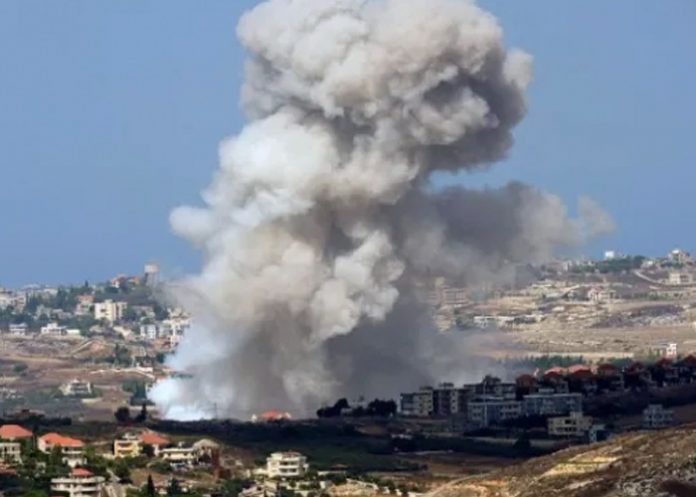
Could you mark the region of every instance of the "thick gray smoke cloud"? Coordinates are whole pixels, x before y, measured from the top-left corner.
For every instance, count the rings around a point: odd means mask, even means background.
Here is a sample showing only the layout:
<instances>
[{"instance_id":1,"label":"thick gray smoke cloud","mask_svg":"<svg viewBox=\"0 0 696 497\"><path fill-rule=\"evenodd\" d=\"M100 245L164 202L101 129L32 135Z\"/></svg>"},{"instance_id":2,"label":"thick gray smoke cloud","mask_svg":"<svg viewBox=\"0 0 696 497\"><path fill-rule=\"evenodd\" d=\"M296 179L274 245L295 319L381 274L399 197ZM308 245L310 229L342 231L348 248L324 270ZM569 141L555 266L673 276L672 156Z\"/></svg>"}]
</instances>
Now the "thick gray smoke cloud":
<instances>
[{"instance_id":1,"label":"thick gray smoke cloud","mask_svg":"<svg viewBox=\"0 0 696 497\"><path fill-rule=\"evenodd\" d=\"M340 394L393 394L395 388L411 388L454 366L465 372L464 349L432 331L428 310L418 301L415 289L440 274L466 282L503 278L514 264L547 260L557 246L572 246L610 227L608 218L592 202L581 200L579 219L569 219L559 198L520 184L484 191L453 189L433 194L427 187L432 172L474 170L503 158L513 142L511 131L526 113L525 92L531 78L531 57L520 51L506 51L500 27L492 16L467 0L268 0L244 15L237 33L250 54L242 99L250 121L241 133L220 145L220 169L204 196L205 208L181 207L171 214L173 229L204 251L203 272L176 284L171 293L194 314L195 323L171 362L173 366L192 375L190 381L167 380L157 386L152 395L166 416L183 418L213 415L241 415L277 407L303 413Z\"/></svg>"}]
</instances>

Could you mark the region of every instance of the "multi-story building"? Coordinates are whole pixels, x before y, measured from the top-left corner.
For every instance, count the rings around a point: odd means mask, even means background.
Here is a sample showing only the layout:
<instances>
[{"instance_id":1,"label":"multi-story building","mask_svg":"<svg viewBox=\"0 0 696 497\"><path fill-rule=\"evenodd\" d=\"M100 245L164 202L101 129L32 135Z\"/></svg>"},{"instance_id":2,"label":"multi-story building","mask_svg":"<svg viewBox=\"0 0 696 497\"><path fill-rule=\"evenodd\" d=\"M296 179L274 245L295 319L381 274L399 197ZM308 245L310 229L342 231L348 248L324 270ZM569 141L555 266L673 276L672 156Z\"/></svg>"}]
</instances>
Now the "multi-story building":
<instances>
[{"instance_id":1,"label":"multi-story building","mask_svg":"<svg viewBox=\"0 0 696 497\"><path fill-rule=\"evenodd\" d=\"M287 452L277 452L270 455L267 459L266 471L269 478L298 478L304 476L309 468L306 457L297 452L291 451Z\"/></svg>"},{"instance_id":2,"label":"multi-story building","mask_svg":"<svg viewBox=\"0 0 696 497\"><path fill-rule=\"evenodd\" d=\"M180 443L178 445L159 449L159 456L163 459L171 464L186 465L191 466L198 460L198 454L194 447Z\"/></svg>"},{"instance_id":3,"label":"multi-story building","mask_svg":"<svg viewBox=\"0 0 696 497\"><path fill-rule=\"evenodd\" d=\"M144 338L150 341L156 340L159 336L159 328L157 324L152 323L150 324L144 324L140 325L140 335Z\"/></svg>"},{"instance_id":4,"label":"multi-story building","mask_svg":"<svg viewBox=\"0 0 696 497\"><path fill-rule=\"evenodd\" d=\"M512 400L516 398L517 386L515 383L504 383L498 378L491 376L486 376L480 383L467 385L463 386L466 390L470 391L472 396L476 398L494 398L499 399Z\"/></svg>"},{"instance_id":5,"label":"multi-story building","mask_svg":"<svg viewBox=\"0 0 696 497\"><path fill-rule=\"evenodd\" d=\"M491 399L476 400L468 402L467 407L467 421L473 427L482 428L497 424L505 421L515 419L520 417L522 413L522 402L514 400L499 399L489 398Z\"/></svg>"},{"instance_id":6,"label":"multi-story building","mask_svg":"<svg viewBox=\"0 0 696 497\"><path fill-rule=\"evenodd\" d=\"M433 414L440 416L462 416L466 415L467 402L470 396L470 390L466 388L455 388L452 383L441 383L437 388L433 389Z\"/></svg>"},{"instance_id":7,"label":"multi-story building","mask_svg":"<svg viewBox=\"0 0 696 497\"><path fill-rule=\"evenodd\" d=\"M103 302L94 303L94 318L97 320L104 320L112 324L115 322L119 321L123 318L123 314L127 307L126 302L115 302L112 300L106 300Z\"/></svg>"},{"instance_id":8,"label":"multi-story building","mask_svg":"<svg viewBox=\"0 0 696 497\"><path fill-rule=\"evenodd\" d=\"M563 437L581 437L586 435L592 426L593 422L592 418L588 416L584 416L582 412L571 412L568 416L556 417L552 417L547 420L547 424L548 434L552 436Z\"/></svg>"},{"instance_id":9,"label":"multi-story building","mask_svg":"<svg viewBox=\"0 0 696 497\"><path fill-rule=\"evenodd\" d=\"M466 414L466 407L470 391L466 388L455 388L452 383L442 383L435 388L427 386L422 387L418 392L408 393L401 394L400 411L405 416L425 417L434 416L462 416Z\"/></svg>"},{"instance_id":10,"label":"multi-story building","mask_svg":"<svg viewBox=\"0 0 696 497\"><path fill-rule=\"evenodd\" d=\"M666 409L661 405L657 404L652 404L643 411L643 428L648 429L661 429L669 427L673 424L673 411Z\"/></svg>"},{"instance_id":11,"label":"multi-story building","mask_svg":"<svg viewBox=\"0 0 696 497\"><path fill-rule=\"evenodd\" d=\"M551 394L539 393L524 396L522 403L522 411L525 416L553 416L564 415L573 412L582 412L582 394L576 393L555 393Z\"/></svg>"},{"instance_id":12,"label":"multi-story building","mask_svg":"<svg viewBox=\"0 0 696 497\"><path fill-rule=\"evenodd\" d=\"M54 492L65 493L70 497L100 497L103 491L105 482L105 478L100 476L96 476L86 469L80 468L74 468L69 476L55 478L51 479L51 490Z\"/></svg>"},{"instance_id":13,"label":"multi-story building","mask_svg":"<svg viewBox=\"0 0 696 497\"><path fill-rule=\"evenodd\" d=\"M433 387L422 387L418 392L406 393L401 393L400 409L403 416L426 417L433 415Z\"/></svg>"},{"instance_id":14,"label":"multi-story building","mask_svg":"<svg viewBox=\"0 0 696 497\"><path fill-rule=\"evenodd\" d=\"M10 441L0 441L0 461L7 463L21 463L21 446L20 442Z\"/></svg>"},{"instance_id":15,"label":"multi-story building","mask_svg":"<svg viewBox=\"0 0 696 497\"><path fill-rule=\"evenodd\" d=\"M38 438L37 443L38 450L45 453L50 453L55 447L59 447L61 452L63 462L73 468L86 464L84 453L85 444L82 441L68 437L63 436L56 433L49 433Z\"/></svg>"},{"instance_id":16,"label":"multi-story building","mask_svg":"<svg viewBox=\"0 0 696 497\"><path fill-rule=\"evenodd\" d=\"M182 316L173 316L172 318L166 319L161 322L161 333L165 335L178 334L183 334L185 330L189 328L191 323L190 317Z\"/></svg>"},{"instance_id":17,"label":"multi-story building","mask_svg":"<svg viewBox=\"0 0 696 497\"><path fill-rule=\"evenodd\" d=\"M113 447L114 457L119 458L136 457L140 455L142 448L142 444L140 439L137 435L129 434L124 434L121 438L114 440Z\"/></svg>"}]
</instances>

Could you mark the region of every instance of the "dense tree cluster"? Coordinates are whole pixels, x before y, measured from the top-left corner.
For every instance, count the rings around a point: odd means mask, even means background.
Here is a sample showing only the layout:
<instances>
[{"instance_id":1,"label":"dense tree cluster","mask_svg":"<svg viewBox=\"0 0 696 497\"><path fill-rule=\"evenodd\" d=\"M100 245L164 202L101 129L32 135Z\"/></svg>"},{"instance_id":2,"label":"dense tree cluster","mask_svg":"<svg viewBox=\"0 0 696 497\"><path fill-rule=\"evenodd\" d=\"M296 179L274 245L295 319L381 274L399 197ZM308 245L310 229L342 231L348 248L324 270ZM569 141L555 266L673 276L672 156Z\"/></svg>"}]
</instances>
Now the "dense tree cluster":
<instances>
[{"instance_id":1,"label":"dense tree cluster","mask_svg":"<svg viewBox=\"0 0 696 497\"><path fill-rule=\"evenodd\" d=\"M343 416L356 417L391 417L397 414L397 405L395 401L391 400L387 400L375 399L365 406L358 406L352 409L346 398L339 399L333 406L320 408L317 412L318 418L331 418Z\"/></svg>"}]
</instances>

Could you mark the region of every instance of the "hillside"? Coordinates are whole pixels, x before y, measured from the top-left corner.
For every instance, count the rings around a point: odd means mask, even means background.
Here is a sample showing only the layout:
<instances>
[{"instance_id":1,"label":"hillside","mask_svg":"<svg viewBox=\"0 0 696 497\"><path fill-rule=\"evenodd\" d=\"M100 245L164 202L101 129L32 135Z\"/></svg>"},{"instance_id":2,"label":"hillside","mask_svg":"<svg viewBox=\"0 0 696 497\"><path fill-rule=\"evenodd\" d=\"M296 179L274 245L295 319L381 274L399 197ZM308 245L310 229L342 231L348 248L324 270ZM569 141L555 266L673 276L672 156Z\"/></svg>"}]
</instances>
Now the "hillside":
<instances>
[{"instance_id":1,"label":"hillside","mask_svg":"<svg viewBox=\"0 0 696 497\"><path fill-rule=\"evenodd\" d=\"M696 478L696 424L658 432L628 434L619 436L605 443L573 448L493 472L483 476L458 480L442 487L432 493L432 497L660 497L672 495L661 490L666 482L674 480L693 483Z\"/></svg>"}]
</instances>

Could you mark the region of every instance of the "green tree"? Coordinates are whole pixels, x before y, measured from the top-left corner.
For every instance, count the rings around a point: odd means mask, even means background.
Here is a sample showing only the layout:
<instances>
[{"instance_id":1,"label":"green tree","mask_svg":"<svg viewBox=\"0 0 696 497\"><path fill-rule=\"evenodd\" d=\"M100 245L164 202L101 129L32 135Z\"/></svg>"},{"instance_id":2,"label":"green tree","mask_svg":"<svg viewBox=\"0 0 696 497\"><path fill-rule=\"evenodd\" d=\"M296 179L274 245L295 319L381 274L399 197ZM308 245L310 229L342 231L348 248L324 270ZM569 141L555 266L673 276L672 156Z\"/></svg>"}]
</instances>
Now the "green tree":
<instances>
[{"instance_id":1,"label":"green tree","mask_svg":"<svg viewBox=\"0 0 696 497\"><path fill-rule=\"evenodd\" d=\"M120 482L125 483L130 483L131 481L130 469L128 461L124 460L125 459L121 459L116 461L113 472Z\"/></svg>"},{"instance_id":2,"label":"green tree","mask_svg":"<svg viewBox=\"0 0 696 497\"><path fill-rule=\"evenodd\" d=\"M125 424L130 423L131 419L130 413L130 409L126 406L122 406L115 411L114 416L116 418L117 422L121 424Z\"/></svg>"},{"instance_id":3,"label":"green tree","mask_svg":"<svg viewBox=\"0 0 696 497\"><path fill-rule=\"evenodd\" d=\"M144 444L142 447L142 451L141 451L144 456L148 458L151 458L155 455L153 446L148 444Z\"/></svg>"},{"instance_id":4,"label":"green tree","mask_svg":"<svg viewBox=\"0 0 696 497\"><path fill-rule=\"evenodd\" d=\"M167 496L172 497L176 497L180 495L181 495L182 491L179 483L177 479L176 478L172 478L167 489Z\"/></svg>"},{"instance_id":5,"label":"green tree","mask_svg":"<svg viewBox=\"0 0 696 497\"><path fill-rule=\"evenodd\" d=\"M156 490L154 482L151 474L148 474L148 477L144 492L145 497L155 497L156 495Z\"/></svg>"},{"instance_id":6,"label":"green tree","mask_svg":"<svg viewBox=\"0 0 696 497\"><path fill-rule=\"evenodd\" d=\"M135 421L137 423L144 423L148 418L147 406L146 402L142 402L141 412L136 416Z\"/></svg>"}]
</instances>

